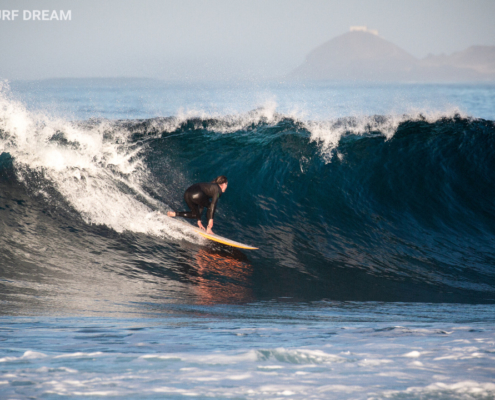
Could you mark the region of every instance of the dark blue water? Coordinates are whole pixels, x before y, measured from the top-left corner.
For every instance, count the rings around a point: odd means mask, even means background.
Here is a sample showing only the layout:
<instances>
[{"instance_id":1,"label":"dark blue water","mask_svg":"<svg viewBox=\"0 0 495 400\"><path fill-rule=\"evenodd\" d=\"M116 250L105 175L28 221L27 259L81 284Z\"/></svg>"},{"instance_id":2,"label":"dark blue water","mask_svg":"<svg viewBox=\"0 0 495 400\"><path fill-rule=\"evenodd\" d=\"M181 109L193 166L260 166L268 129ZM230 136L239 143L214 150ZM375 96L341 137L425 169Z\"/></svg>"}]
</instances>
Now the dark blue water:
<instances>
[{"instance_id":1,"label":"dark blue water","mask_svg":"<svg viewBox=\"0 0 495 400\"><path fill-rule=\"evenodd\" d=\"M494 362L495 236L495 98L493 86L447 85L400 85L356 87L352 85L223 87L180 85L134 80L18 82L2 91L0 125L0 298L4 347L0 354L0 390L13 398L42 395L47 398L121 396L181 398L185 396L225 398L327 398L329 392L338 398L430 397L489 398L495 390L488 377ZM259 247L258 251L243 251L203 240L165 216L166 210L184 210L183 191L194 182L209 181L221 174L229 178L229 187L220 200L215 220L215 233ZM458 374L459 368L473 370L468 377ZM371 380L360 377L362 367ZM146 332L141 343L137 331Z\"/></svg>"}]
</instances>

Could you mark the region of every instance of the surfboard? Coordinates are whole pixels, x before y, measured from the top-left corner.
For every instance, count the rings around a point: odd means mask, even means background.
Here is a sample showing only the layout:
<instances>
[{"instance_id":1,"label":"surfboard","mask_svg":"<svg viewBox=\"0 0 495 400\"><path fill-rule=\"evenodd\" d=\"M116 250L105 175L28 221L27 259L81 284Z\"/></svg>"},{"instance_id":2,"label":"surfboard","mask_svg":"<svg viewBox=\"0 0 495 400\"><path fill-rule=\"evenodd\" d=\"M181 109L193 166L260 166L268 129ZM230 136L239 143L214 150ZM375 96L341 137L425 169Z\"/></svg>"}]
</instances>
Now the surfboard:
<instances>
[{"instance_id":1,"label":"surfboard","mask_svg":"<svg viewBox=\"0 0 495 400\"><path fill-rule=\"evenodd\" d=\"M188 223L172 217L168 217L173 219L174 221L186 227L192 231L207 239L220 243L234 247L250 250L254 250L258 248L223 237L219 235L213 234L209 234L199 228L192 225Z\"/></svg>"}]
</instances>

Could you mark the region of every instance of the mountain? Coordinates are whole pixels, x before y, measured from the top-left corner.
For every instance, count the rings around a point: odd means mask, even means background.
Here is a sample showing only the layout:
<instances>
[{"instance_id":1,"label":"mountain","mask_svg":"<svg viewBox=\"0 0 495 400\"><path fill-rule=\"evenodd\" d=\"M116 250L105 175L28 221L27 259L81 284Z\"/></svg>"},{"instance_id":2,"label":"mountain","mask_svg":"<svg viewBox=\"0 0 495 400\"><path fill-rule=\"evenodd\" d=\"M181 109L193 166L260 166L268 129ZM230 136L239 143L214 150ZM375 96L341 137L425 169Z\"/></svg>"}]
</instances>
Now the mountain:
<instances>
[{"instance_id":1,"label":"mountain","mask_svg":"<svg viewBox=\"0 0 495 400\"><path fill-rule=\"evenodd\" d=\"M378 36L375 31L370 31L363 27L360 31L353 30L328 41L310 52L306 58L305 62L290 74L289 78L300 80L327 80L390 81L477 81L495 80L495 46L473 46L461 52L455 53L449 56L444 55L436 56L431 55L422 60L416 58L392 43Z\"/></svg>"},{"instance_id":2,"label":"mountain","mask_svg":"<svg viewBox=\"0 0 495 400\"><path fill-rule=\"evenodd\" d=\"M421 61L421 66L428 68L434 67L441 68L454 68L474 72L480 75L487 76L495 76L495 46L472 46L465 50L454 53L450 56L442 55L438 56L430 55Z\"/></svg>"},{"instance_id":3,"label":"mountain","mask_svg":"<svg viewBox=\"0 0 495 400\"><path fill-rule=\"evenodd\" d=\"M417 61L414 57L395 45L371 33L360 31L352 31L335 38L321 45L308 54L305 62L292 73L290 77L301 79L328 80L391 80L404 78L415 66Z\"/></svg>"}]
</instances>

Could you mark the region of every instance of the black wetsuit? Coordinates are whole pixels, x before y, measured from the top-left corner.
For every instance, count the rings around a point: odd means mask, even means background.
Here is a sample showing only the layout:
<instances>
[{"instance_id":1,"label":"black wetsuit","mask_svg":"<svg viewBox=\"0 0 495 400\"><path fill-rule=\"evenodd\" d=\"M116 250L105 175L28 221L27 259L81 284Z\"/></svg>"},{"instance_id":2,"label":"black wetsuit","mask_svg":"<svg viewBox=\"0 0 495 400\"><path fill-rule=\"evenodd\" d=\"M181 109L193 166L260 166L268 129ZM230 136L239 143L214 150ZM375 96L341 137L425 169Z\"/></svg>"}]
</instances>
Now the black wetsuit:
<instances>
[{"instance_id":1,"label":"black wetsuit","mask_svg":"<svg viewBox=\"0 0 495 400\"><path fill-rule=\"evenodd\" d=\"M205 183L198 183L191 186L187 189L184 195L184 199L191 210L190 212L176 212L176 216L200 220L204 208L208 208L207 215L208 221L214 218L217 202L222 193L220 186L217 183L211 182Z\"/></svg>"}]
</instances>

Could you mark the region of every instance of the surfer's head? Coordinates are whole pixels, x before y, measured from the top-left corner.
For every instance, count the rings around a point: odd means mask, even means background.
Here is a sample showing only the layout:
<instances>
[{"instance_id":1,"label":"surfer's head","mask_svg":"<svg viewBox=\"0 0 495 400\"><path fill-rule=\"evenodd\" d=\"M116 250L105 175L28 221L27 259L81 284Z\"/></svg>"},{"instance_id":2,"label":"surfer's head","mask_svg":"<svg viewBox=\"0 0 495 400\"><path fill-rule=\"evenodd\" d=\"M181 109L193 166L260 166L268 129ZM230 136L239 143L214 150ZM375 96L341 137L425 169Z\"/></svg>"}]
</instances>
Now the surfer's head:
<instances>
[{"instance_id":1,"label":"surfer's head","mask_svg":"<svg viewBox=\"0 0 495 400\"><path fill-rule=\"evenodd\" d=\"M228 184L228 181L226 176L220 175L222 176L218 176L213 182L218 184L222 191L223 192L225 192L226 189Z\"/></svg>"}]
</instances>

